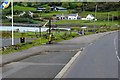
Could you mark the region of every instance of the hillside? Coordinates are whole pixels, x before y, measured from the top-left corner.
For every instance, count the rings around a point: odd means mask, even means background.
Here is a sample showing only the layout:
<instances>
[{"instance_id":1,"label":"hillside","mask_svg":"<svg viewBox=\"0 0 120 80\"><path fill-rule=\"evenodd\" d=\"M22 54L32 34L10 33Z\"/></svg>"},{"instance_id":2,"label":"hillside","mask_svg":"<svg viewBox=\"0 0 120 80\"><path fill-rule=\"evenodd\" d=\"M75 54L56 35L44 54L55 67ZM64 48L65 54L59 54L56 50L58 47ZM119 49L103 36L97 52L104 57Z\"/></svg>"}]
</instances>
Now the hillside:
<instances>
[{"instance_id":1,"label":"hillside","mask_svg":"<svg viewBox=\"0 0 120 80\"><path fill-rule=\"evenodd\" d=\"M114 15L114 21L115 19L117 23L118 17L118 11L117 11L119 8L120 4L119 4L120 2L111 3L109 2L110 3L103 2L105 3L99 2L100 3L86 2L72 2L74 3L68 2L44 2L38 3L32 2L34 3L26 2L15 2L14 5L14 23L19 23L36 24L44 24L49 17L54 17L59 14L66 14L77 13L83 18L84 18L89 14L95 15L95 8L96 4L98 6L96 16L99 21L101 21L107 20L108 18L108 12L109 14L110 22L112 19L112 15ZM50 6L52 7L56 6L60 6L64 7L68 9L68 11L61 11L63 12L57 11L50 11L46 12L46 11L41 12L37 11L38 6L39 7L43 7L46 8L46 6ZM10 5L7 9L3 10L2 11L2 20L3 24L11 24L11 20L6 18L5 16L11 15L11 9ZM27 14L28 12L29 11L34 12L33 18L32 18L28 15L23 16L19 16L17 15L23 12L24 10ZM91 25L94 23L83 23L81 24ZM63 21L55 23L53 24L61 24L62 22ZM98 21L98 26L99 24L99 23ZM77 23L79 22L74 22ZM64 24L64 21L63 22Z\"/></svg>"}]
</instances>

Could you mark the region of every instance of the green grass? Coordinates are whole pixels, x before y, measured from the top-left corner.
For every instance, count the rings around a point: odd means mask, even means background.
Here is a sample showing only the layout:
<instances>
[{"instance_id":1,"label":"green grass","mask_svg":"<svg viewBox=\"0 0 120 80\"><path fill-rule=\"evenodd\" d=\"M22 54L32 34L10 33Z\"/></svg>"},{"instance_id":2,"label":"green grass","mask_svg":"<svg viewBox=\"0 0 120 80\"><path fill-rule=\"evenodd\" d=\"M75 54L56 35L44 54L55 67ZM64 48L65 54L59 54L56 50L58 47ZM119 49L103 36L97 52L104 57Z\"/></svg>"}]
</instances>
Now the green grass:
<instances>
[{"instance_id":1,"label":"green grass","mask_svg":"<svg viewBox=\"0 0 120 80\"><path fill-rule=\"evenodd\" d=\"M105 18L109 17L107 16L108 14L109 13L109 15L110 17L113 13L115 15L113 16L118 16L118 11L111 11L109 12L99 12L96 13L97 19ZM85 11L78 14L82 17L86 17L89 13L90 14L94 15L95 13L96 12Z\"/></svg>"},{"instance_id":2,"label":"green grass","mask_svg":"<svg viewBox=\"0 0 120 80\"><path fill-rule=\"evenodd\" d=\"M47 4L43 4L45 5L41 5L40 7L44 7L49 5Z\"/></svg>"},{"instance_id":3,"label":"green grass","mask_svg":"<svg viewBox=\"0 0 120 80\"><path fill-rule=\"evenodd\" d=\"M93 20L91 23L91 21L83 20L64 20L57 22L51 24L65 24L78 25L94 25L94 24ZM108 21L97 21L96 20L95 25L102 26L106 25L104 24L108 25ZM113 23L114 27L116 23L118 26L118 21L114 21ZM109 21L109 25L112 25L112 21Z\"/></svg>"},{"instance_id":4,"label":"green grass","mask_svg":"<svg viewBox=\"0 0 120 80\"><path fill-rule=\"evenodd\" d=\"M109 17L112 18L113 13L115 15L113 16L118 16L118 11L110 11L110 12L97 12L96 15L97 19L107 19L108 17L108 13L109 13ZM50 16L62 14L70 14L72 11L75 11L73 10L69 10L67 11L56 11L58 12L54 11L47 13L41 13L41 16L45 17L46 16ZM88 14L92 14L94 17L95 13L96 12L85 11L84 12L80 12L79 15L80 16L83 18L85 18ZM70 13L68 12L70 11ZM39 12L39 14L40 14L40 13Z\"/></svg>"},{"instance_id":5,"label":"green grass","mask_svg":"<svg viewBox=\"0 0 120 80\"><path fill-rule=\"evenodd\" d=\"M40 43L39 37L38 40L36 40L24 43L16 44L16 46L20 46L20 48L15 50L16 49L11 48L14 46L10 46L10 50L9 48L8 50L1 53L2 54L7 54L7 53L19 51L30 48L34 46L40 46L41 45L42 46ZM74 38L71 36L74 36L75 37L79 35L77 32L72 32L72 34L70 37L69 32L65 37L64 34L66 32L61 32L58 34L57 35L54 31L53 34L54 35L56 40L54 41L59 42L60 41L69 39ZM40 42L45 43L49 42L48 41L48 39L44 39L42 36L42 41ZM29 34L33 35L34 33L33 32L29 32ZM64 36L65 38L66 39L63 38ZM45 32L44 31L44 33L45 33Z\"/></svg>"},{"instance_id":6,"label":"green grass","mask_svg":"<svg viewBox=\"0 0 120 80\"><path fill-rule=\"evenodd\" d=\"M49 16L57 15L64 14L70 14L69 11L52 11L48 13L40 13L39 12L39 16L41 14L42 17ZM69 10L72 11L74 10Z\"/></svg>"},{"instance_id":7,"label":"green grass","mask_svg":"<svg viewBox=\"0 0 120 80\"><path fill-rule=\"evenodd\" d=\"M14 11L18 10L19 11L36 11L37 9L38 8L30 7L26 7L14 5L13 9L14 7ZM11 9L11 7L8 8L3 11L10 11Z\"/></svg>"},{"instance_id":8,"label":"green grass","mask_svg":"<svg viewBox=\"0 0 120 80\"><path fill-rule=\"evenodd\" d=\"M41 40L36 40L32 41L24 43L17 44L15 45L22 46L20 48L16 50L14 49L9 49L6 51L4 51L0 54L7 54L7 53L19 51L24 50L30 48L34 46L41 46L40 41ZM42 42L43 43L47 43L49 41L46 39L42 39L41 43ZM34 44L29 44L32 42ZM12 47L11 45L10 47Z\"/></svg>"},{"instance_id":9,"label":"green grass","mask_svg":"<svg viewBox=\"0 0 120 80\"><path fill-rule=\"evenodd\" d=\"M65 32L67 31L61 31L59 32L52 32L54 36L53 40L56 42L57 42L70 39L78 36L82 36L79 34L78 35L78 31L76 32L72 31L70 35L70 32L69 31ZM21 48L15 49L14 50L13 46L10 46L10 50L9 48L8 50L1 53L0 54L7 54L7 53L19 51L30 48L34 46L40 46L41 44L40 43L39 37L38 40L36 40L24 43L17 44L14 46L18 46ZM116 30L120 29L120 28L116 27L110 27L106 28L102 28L96 29L94 30L98 32L103 32ZM91 31L94 29L90 28L85 30L85 35L95 34L96 33ZM42 41L40 42L44 43L47 43L48 41L49 40L42 37ZM28 34L33 36L35 33L33 32L28 32ZM20 37L20 33L17 34L15 36L19 37L18 36ZM46 34L46 32L42 32L42 34ZM66 32L66 36L65 34ZM26 37L28 37L27 35Z\"/></svg>"}]
</instances>

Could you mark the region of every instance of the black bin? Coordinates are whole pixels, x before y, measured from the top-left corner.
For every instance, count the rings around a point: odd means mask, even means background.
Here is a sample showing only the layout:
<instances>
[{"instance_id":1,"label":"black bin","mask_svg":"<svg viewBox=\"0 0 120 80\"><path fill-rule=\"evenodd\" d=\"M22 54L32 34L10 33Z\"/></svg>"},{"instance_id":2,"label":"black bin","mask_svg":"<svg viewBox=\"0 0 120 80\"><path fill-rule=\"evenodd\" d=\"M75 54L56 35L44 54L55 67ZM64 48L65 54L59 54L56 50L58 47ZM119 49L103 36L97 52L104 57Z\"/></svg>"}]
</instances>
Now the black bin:
<instances>
[{"instance_id":1,"label":"black bin","mask_svg":"<svg viewBox=\"0 0 120 80\"><path fill-rule=\"evenodd\" d=\"M24 43L25 42L25 38L23 37L20 38L20 43Z\"/></svg>"}]
</instances>

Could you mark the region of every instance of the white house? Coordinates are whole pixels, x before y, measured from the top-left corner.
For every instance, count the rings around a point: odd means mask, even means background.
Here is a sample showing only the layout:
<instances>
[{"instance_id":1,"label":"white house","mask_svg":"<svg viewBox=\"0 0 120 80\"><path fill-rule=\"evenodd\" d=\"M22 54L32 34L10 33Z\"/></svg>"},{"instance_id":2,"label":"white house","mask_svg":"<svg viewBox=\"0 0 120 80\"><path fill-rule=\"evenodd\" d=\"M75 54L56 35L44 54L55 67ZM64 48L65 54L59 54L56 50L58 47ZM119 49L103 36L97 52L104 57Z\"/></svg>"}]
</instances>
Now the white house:
<instances>
[{"instance_id":1,"label":"white house","mask_svg":"<svg viewBox=\"0 0 120 80\"><path fill-rule=\"evenodd\" d=\"M90 14L85 18L88 20L93 20L95 17L91 14Z\"/></svg>"},{"instance_id":2,"label":"white house","mask_svg":"<svg viewBox=\"0 0 120 80\"><path fill-rule=\"evenodd\" d=\"M78 13L74 14L72 14L64 15L65 14L60 15L56 15L56 19L59 20L80 20L81 18L81 16L78 16Z\"/></svg>"},{"instance_id":3,"label":"white house","mask_svg":"<svg viewBox=\"0 0 120 80\"><path fill-rule=\"evenodd\" d=\"M89 15L85 18L80 18L83 20L93 20L95 17L91 14L87 14Z\"/></svg>"},{"instance_id":4,"label":"white house","mask_svg":"<svg viewBox=\"0 0 120 80\"><path fill-rule=\"evenodd\" d=\"M33 16L33 12L29 11L29 14L32 18Z\"/></svg>"},{"instance_id":5,"label":"white house","mask_svg":"<svg viewBox=\"0 0 120 80\"><path fill-rule=\"evenodd\" d=\"M67 8L59 7L51 7L51 11L67 11L68 9ZM46 8L40 7L36 9L38 10L36 11L46 11Z\"/></svg>"},{"instance_id":6,"label":"white house","mask_svg":"<svg viewBox=\"0 0 120 80\"><path fill-rule=\"evenodd\" d=\"M20 13L19 16L22 16L27 12L23 11L23 13Z\"/></svg>"},{"instance_id":7,"label":"white house","mask_svg":"<svg viewBox=\"0 0 120 80\"><path fill-rule=\"evenodd\" d=\"M55 6L54 11L67 11L67 9L62 7L56 7Z\"/></svg>"},{"instance_id":8,"label":"white house","mask_svg":"<svg viewBox=\"0 0 120 80\"><path fill-rule=\"evenodd\" d=\"M5 16L7 17L5 18L12 19L12 17L10 16Z\"/></svg>"},{"instance_id":9,"label":"white house","mask_svg":"<svg viewBox=\"0 0 120 80\"><path fill-rule=\"evenodd\" d=\"M29 11L28 13L32 18L33 16L33 12ZM22 12L24 13L20 13L19 16L22 16L27 13L24 11Z\"/></svg>"}]
</instances>

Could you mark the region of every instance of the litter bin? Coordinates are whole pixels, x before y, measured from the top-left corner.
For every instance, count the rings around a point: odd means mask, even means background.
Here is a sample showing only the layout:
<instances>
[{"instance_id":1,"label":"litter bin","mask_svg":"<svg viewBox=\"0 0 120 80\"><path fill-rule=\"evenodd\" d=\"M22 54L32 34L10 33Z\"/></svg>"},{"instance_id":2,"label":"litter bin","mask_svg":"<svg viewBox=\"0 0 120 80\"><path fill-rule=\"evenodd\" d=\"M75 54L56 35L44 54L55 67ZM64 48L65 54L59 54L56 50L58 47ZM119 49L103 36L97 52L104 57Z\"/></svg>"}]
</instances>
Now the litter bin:
<instances>
[{"instance_id":1,"label":"litter bin","mask_svg":"<svg viewBox=\"0 0 120 80\"><path fill-rule=\"evenodd\" d=\"M25 38L23 37L20 38L20 43L24 43L25 42Z\"/></svg>"}]
</instances>

